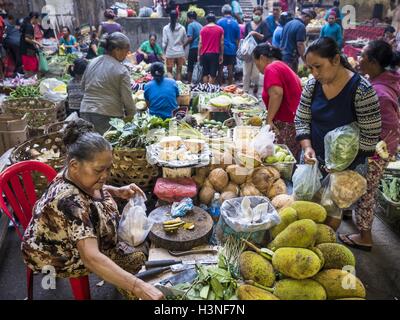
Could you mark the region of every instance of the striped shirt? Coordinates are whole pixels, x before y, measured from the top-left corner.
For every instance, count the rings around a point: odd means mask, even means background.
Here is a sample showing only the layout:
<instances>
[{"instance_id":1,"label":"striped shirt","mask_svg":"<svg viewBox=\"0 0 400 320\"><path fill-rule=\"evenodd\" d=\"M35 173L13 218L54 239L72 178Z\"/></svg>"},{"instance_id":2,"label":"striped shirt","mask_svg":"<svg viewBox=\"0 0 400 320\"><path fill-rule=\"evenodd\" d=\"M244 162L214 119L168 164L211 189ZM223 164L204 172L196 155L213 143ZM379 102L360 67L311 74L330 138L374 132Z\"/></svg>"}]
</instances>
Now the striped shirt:
<instances>
[{"instance_id":1,"label":"striped shirt","mask_svg":"<svg viewBox=\"0 0 400 320\"><path fill-rule=\"evenodd\" d=\"M355 101L354 102L356 121L360 130L360 152L369 155L374 153L376 145L380 141L381 127L381 115L378 97L375 91L369 82L365 78L361 77L354 96ZM312 112L311 108L314 90L316 86L316 79L310 79L303 90L299 107L297 111L295 119L296 133L296 139L299 141L306 139L311 139Z\"/></svg>"}]
</instances>

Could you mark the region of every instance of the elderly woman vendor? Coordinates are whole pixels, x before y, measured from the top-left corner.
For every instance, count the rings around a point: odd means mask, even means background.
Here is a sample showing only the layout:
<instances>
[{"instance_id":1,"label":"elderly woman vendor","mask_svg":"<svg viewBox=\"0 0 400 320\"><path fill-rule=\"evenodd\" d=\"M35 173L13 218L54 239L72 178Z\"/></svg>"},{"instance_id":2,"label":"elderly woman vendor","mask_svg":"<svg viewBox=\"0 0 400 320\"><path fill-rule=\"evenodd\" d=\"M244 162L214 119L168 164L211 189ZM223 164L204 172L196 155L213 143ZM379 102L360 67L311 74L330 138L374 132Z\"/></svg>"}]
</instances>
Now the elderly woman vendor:
<instances>
[{"instance_id":1,"label":"elderly woman vendor","mask_svg":"<svg viewBox=\"0 0 400 320\"><path fill-rule=\"evenodd\" d=\"M125 199L132 197L136 193L143 193L136 185L118 188L105 185L112 163L112 147L102 136L95 132L92 124L80 119L67 125L63 140L67 150L67 166L53 181L35 206L32 219L25 233L22 245L22 251L25 262L32 270L40 272L44 266L54 266L57 277L78 277L93 272L106 281L116 286L125 296L143 299L163 299L162 293L151 285L144 282L132 275L140 270L146 258L144 246L132 248L126 245L121 246L118 241L117 232L120 216L113 196Z\"/></svg>"},{"instance_id":2,"label":"elderly woman vendor","mask_svg":"<svg viewBox=\"0 0 400 320\"><path fill-rule=\"evenodd\" d=\"M83 76L81 85L84 91L84 96L82 100L80 110L82 118L94 124L95 128L100 134L104 134L110 127L109 122L112 118L122 118L126 116L132 116L135 112L135 104L132 96L130 75L128 69L121 63L125 60L130 49L130 43L128 38L123 33L117 32L105 36L102 41L101 46L105 48L106 54L92 60Z\"/></svg>"}]
</instances>

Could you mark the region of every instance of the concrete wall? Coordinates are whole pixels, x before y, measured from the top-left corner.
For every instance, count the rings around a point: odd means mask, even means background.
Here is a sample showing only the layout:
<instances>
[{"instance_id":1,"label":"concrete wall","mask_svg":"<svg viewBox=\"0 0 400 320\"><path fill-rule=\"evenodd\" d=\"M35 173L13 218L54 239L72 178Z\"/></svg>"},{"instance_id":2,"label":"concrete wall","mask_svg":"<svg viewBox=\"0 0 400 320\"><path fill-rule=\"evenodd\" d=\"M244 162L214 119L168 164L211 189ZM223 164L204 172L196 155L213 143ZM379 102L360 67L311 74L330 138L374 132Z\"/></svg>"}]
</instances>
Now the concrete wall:
<instances>
[{"instance_id":1,"label":"concrete wall","mask_svg":"<svg viewBox=\"0 0 400 320\"><path fill-rule=\"evenodd\" d=\"M165 25L169 23L169 18L122 18L117 21L123 26L124 32L129 38L131 42L131 46L132 50L136 50L140 46L143 41L148 40L149 34L153 33L157 34L157 43L161 45L162 39L162 31Z\"/></svg>"}]
</instances>

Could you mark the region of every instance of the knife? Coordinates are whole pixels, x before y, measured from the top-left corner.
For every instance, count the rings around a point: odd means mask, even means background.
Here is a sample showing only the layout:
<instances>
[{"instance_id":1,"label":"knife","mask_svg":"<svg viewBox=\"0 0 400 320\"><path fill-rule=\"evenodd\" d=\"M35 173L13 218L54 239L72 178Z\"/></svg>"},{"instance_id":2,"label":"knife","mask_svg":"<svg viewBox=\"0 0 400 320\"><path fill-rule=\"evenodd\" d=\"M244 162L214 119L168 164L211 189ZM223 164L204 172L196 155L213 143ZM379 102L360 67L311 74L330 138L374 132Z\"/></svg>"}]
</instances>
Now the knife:
<instances>
[{"instance_id":1,"label":"knife","mask_svg":"<svg viewBox=\"0 0 400 320\"><path fill-rule=\"evenodd\" d=\"M135 275L138 278L142 280L147 280L153 278L158 275L171 270L171 267L169 266L165 267L156 268L152 269L141 272Z\"/></svg>"},{"instance_id":2,"label":"knife","mask_svg":"<svg viewBox=\"0 0 400 320\"><path fill-rule=\"evenodd\" d=\"M148 269L160 267L171 266L180 264L185 265L195 265L196 263L205 264L213 264L217 263L217 259L214 257L211 258L198 260L190 260L186 261L178 260L160 260L146 261L145 264L146 269Z\"/></svg>"},{"instance_id":3,"label":"knife","mask_svg":"<svg viewBox=\"0 0 400 320\"><path fill-rule=\"evenodd\" d=\"M218 248L219 247L215 246L211 248L201 249L194 249L187 251L167 251L173 256L179 257L182 256L196 254L201 254L210 253L215 254L219 252Z\"/></svg>"},{"instance_id":4,"label":"knife","mask_svg":"<svg viewBox=\"0 0 400 320\"><path fill-rule=\"evenodd\" d=\"M178 274L168 278L159 282L160 285L164 286L168 284L170 284L173 286L183 283L191 282L197 277L197 273L195 269L191 269L178 273Z\"/></svg>"}]
</instances>

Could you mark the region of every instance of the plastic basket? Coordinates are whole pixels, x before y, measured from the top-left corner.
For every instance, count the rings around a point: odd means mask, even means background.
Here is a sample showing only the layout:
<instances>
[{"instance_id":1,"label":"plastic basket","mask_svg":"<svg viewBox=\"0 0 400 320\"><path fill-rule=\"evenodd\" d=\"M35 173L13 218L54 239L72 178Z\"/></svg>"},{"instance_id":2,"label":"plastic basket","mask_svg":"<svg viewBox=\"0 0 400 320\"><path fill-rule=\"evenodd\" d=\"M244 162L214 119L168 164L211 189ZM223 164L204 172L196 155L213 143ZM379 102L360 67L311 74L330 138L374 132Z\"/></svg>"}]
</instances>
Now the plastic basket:
<instances>
[{"instance_id":1,"label":"plastic basket","mask_svg":"<svg viewBox=\"0 0 400 320\"><path fill-rule=\"evenodd\" d=\"M295 160L291 162L286 162L270 164L262 164L265 166L272 166L276 168L280 173L282 178L283 178L287 180L291 180L294 170L296 164L296 160ZM290 155L294 157L292 153L289 148L285 145L282 145L278 144L280 147L288 151Z\"/></svg>"}]
</instances>

